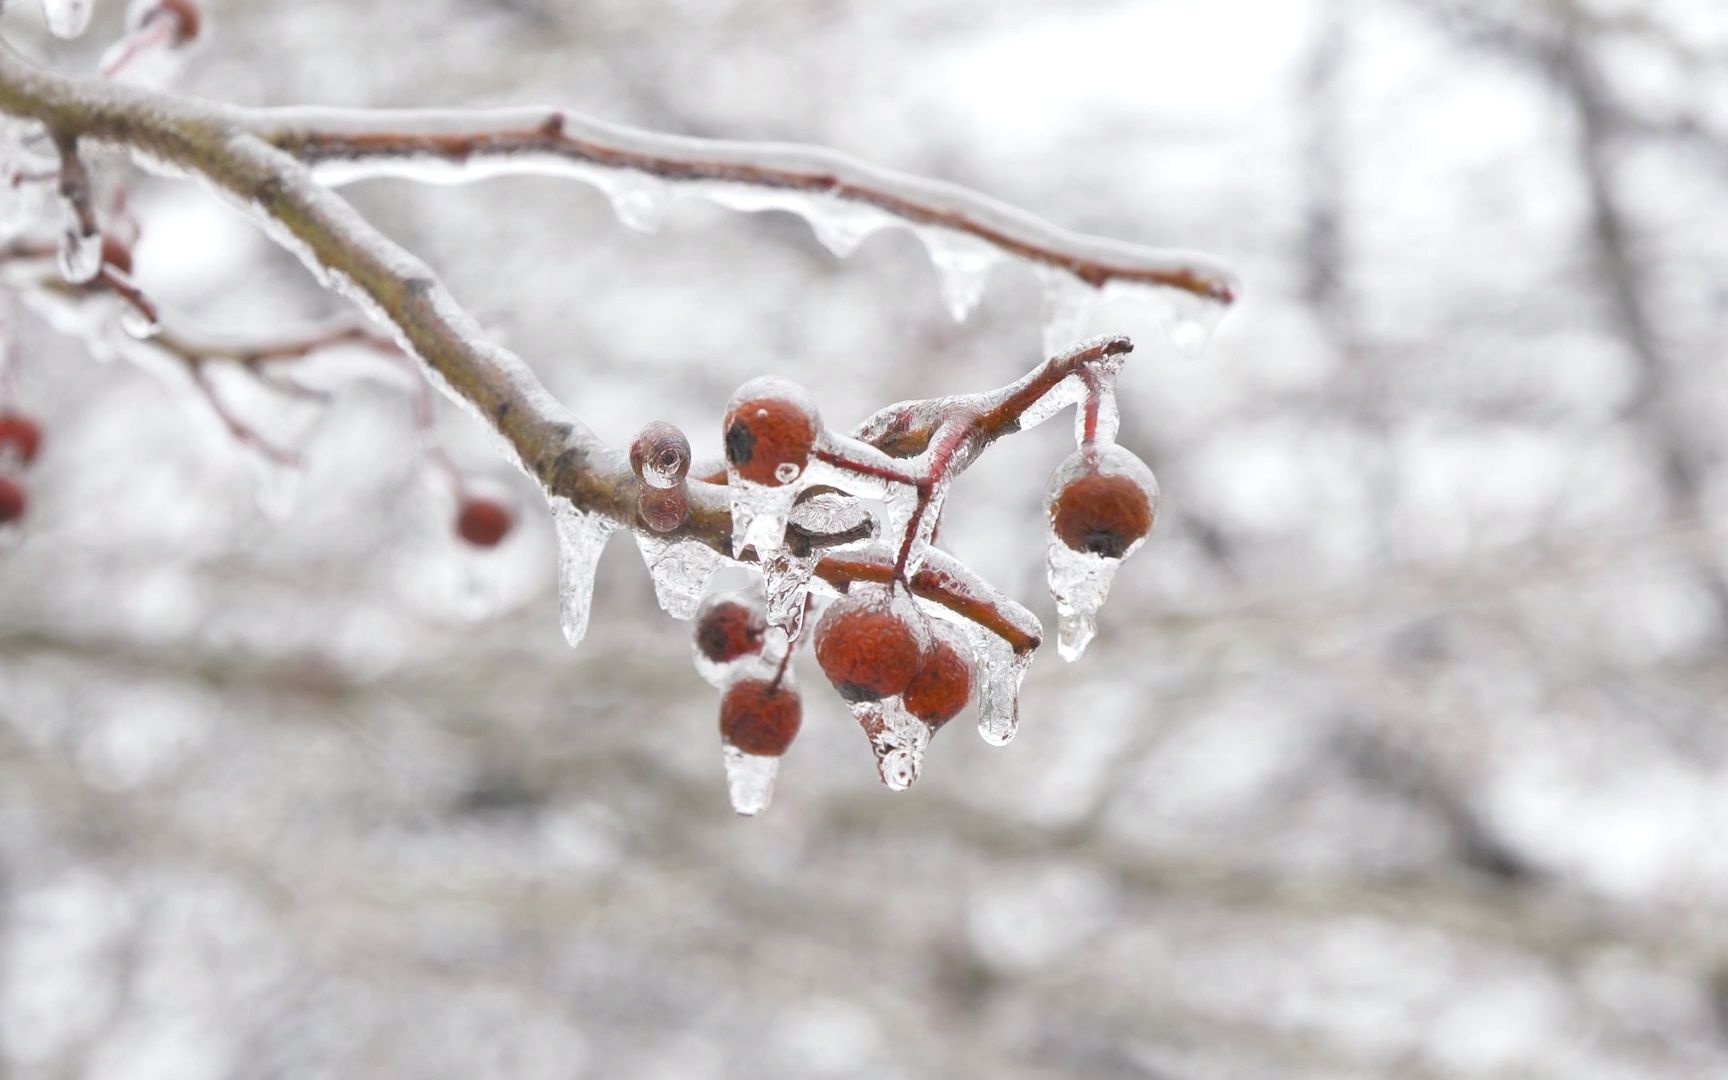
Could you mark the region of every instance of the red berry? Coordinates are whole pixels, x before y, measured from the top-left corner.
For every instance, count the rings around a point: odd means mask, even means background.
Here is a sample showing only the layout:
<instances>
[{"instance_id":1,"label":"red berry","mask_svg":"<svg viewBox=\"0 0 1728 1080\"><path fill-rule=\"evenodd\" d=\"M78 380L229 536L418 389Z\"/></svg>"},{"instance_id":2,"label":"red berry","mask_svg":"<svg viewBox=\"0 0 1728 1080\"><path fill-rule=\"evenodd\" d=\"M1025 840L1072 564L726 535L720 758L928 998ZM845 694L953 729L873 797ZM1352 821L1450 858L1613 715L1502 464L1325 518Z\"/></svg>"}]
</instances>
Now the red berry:
<instances>
[{"instance_id":1,"label":"red berry","mask_svg":"<svg viewBox=\"0 0 1728 1080\"><path fill-rule=\"evenodd\" d=\"M456 531L463 540L477 547L494 547L511 531L513 520L510 510L501 502L482 496L470 496L463 500L459 509L456 522Z\"/></svg>"},{"instance_id":2,"label":"red berry","mask_svg":"<svg viewBox=\"0 0 1728 1080\"><path fill-rule=\"evenodd\" d=\"M696 618L695 641L700 654L713 663L727 663L761 652L766 625L765 614L761 607L732 596L720 596L705 601Z\"/></svg>"},{"instance_id":3,"label":"red berry","mask_svg":"<svg viewBox=\"0 0 1728 1080\"><path fill-rule=\"evenodd\" d=\"M930 638L926 619L909 596L896 590L867 590L855 585L853 591L832 603L815 629L815 650L819 664L839 694L849 702L872 701L903 692L923 666Z\"/></svg>"},{"instance_id":4,"label":"red berry","mask_svg":"<svg viewBox=\"0 0 1728 1080\"><path fill-rule=\"evenodd\" d=\"M1082 448L1064 462L1052 477L1048 509L1051 531L1062 543L1074 551L1120 560L1150 532L1155 522L1158 494L1157 484L1149 469L1137 457L1115 445Z\"/></svg>"},{"instance_id":5,"label":"red berry","mask_svg":"<svg viewBox=\"0 0 1728 1080\"><path fill-rule=\"evenodd\" d=\"M972 694L972 670L967 658L968 648L958 629L938 621L930 650L922 668L903 692L902 702L908 712L924 722L933 730L938 729L964 709Z\"/></svg>"},{"instance_id":6,"label":"red berry","mask_svg":"<svg viewBox=\"0 0 1728 1080\"><path fill-rule=\"evenodd\" d=\"M643 484L656 489L674 489L684 482L690 466L691 453L688 441L680 429L665 421L654 421L644 427L632 442L629 455L633 472Z\"/></svg>"},{"instance_id":7,"label":"red berry","mask_svg":"<svg viewBox=\"0 0 1728 1080\"><path fill-rule=\"evenodd\" d=\"M806 467L820 431L819 415L803 390L787 380L770 376L751 380L739 388L732 397L722 425L726 459L741 478L759 484L777 487L795 480Z\"/></svg>"},{"instance_id":8,"label":"red berry","mask_svg":"<svg viewBox=\"0 0 1728 1080\"><path fill-rule=\"evenodd\" d=\"M801 725L801 702L796 690L783 682L777 684L764 679L745 679L734 683L723 696L720 711L720 731L724 742L747 754L762 756L782 756L797 734Z\"/></svg>"},{"instance_id":9,"label":"red berry","mask_svg":"<svg viewBox=\"0 0 1728 1080\"><path fill-rule=\"evenodd\" d=\"M27 499L25 489L11 478L0 476L0 525L9 524L22 518L27 507Z\"/></svg>"},{"instance_id":10,"label":"red berry","mask_svg":"<svg viewBox=\"0 0 1728 1080\"><path fill-rule=\"evenodd\" d=\"M24 464L29 464L36 458L41 440L40 426L32 419L20 413L0 413L0 459L13 455Z\"/></svg>"}]
</instances>

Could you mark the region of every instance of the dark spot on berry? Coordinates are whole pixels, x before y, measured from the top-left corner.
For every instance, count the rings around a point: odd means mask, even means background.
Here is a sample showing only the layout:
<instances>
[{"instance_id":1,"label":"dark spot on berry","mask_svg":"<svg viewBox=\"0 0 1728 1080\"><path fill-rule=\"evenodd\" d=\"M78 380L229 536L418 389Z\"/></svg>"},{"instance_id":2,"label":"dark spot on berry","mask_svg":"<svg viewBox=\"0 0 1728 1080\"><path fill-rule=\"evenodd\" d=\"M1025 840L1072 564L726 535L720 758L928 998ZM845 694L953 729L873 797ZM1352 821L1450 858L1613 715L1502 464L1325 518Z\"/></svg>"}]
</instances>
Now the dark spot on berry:
<instances>
[{"instance_id":1,"label":"dark spot on berry","mask_svg":"<svg viewBox=\"0 0 1728 1080\"><path fill-rule=\"evenodd\" d=\"M728 461L735 465L747 465L752 459L756 440L754 434L742 422L736 422L728 429L724 438L725 448Z\"/></svg>"}]
</instances>

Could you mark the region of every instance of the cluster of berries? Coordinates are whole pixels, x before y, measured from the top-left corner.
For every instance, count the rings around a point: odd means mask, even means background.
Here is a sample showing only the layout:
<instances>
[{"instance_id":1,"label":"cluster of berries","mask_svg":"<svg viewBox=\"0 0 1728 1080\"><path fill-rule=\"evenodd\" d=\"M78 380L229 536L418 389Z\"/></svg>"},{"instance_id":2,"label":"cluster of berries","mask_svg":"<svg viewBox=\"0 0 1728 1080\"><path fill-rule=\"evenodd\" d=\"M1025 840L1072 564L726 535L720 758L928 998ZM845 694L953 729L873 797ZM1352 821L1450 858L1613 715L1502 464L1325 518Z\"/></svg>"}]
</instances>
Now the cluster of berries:
<instances>
[{"instance_id":1,"label":"cluster of berries","mask_svg":"<svg viewBox=\"0 0 1728 1080\"><path fill-rule=\"evenodd\" d=\"M899 789L915 778L923 745L973 700L981 659L966 631L945 611L915 596L898 572L885 583L857 581L843 587L818 620L812 637L816 660L836 692L848 703L875 749L884 781ZM789 657L800 641L771 622L759 590L710 596L696 613L694 649L699 670L722 691L718 726L730 769L736 756L774 760L784 755L801 727L803 703L790 677ZM1071 555L1113 565L1135 550L1152 530L1158 493L1149 471L1119 446L1088 441L1058 468L1048 492L1047 510L1053 541ZM846 470L803 391L782 379L757 379L743 385L729 403L722 428L729 483L772 489L795 487L817 456ZM663 449L680 489L688 464L688 441L671 425L653 424L640 435L630 452L647 501L668 488L647 467ZM766 803L766 791L752 791L740 802L737 774L733 774L734 804L748 814ZM734 548L745 546L734 514Z\"/></svg>"}]
</instances>

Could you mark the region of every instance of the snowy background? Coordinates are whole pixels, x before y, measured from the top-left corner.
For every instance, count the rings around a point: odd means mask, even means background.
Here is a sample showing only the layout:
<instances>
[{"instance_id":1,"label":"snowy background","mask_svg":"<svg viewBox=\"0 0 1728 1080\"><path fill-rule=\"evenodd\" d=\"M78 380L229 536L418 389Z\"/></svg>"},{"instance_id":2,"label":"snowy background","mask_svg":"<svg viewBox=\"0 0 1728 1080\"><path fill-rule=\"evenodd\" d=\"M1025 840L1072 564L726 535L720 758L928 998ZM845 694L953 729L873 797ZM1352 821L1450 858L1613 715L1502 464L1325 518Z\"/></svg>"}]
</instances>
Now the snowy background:
<instances>
[{"instance_id":1,"label":"snowy background","mask_svg":"<svg viewBox=\"0 0 1728 1080\"><path fill-rule=\"evenodd\" d=\"M690 668L686 628L659 613L637 551L620 537L605 554L589 640L573 654L558 635L550 522L465 416L447 409L440 430L463 465L512 486L525 522L494 559L460 552L398 389L362 384L307 421L308 470L291 493L260 473L183 387L125 364L102 364L25 312L15 313L18 396L47 426L28 527L0 551L0 1052L8 1075L57 1078L1408 1077L1698 1078L1728 1072L1728 8L1712 0L953 0L947 2L210 0L210 37L180 85L232 103L384 106L548 103L671 132L823 143L889 166L968 184L1084 232L1211 251L1243 275L1246 294L1200 360L1171 351L1144 310L1106 307L1091 325L1141 342L1122 379L1123 443L1152 463L1166 495L1158 532L1119 577L1097 641L1076 666L1044 654L1027 679L1020 739L997 751L955 722L909 794L880 788L863 738L810 665L804 729L764 818L727 810L709 689ZM1041 358L1038 280L1005 266L971 321L950 320L920 245L889 231L838 262L797 218L680 202L652 237L618 225L600 193L567 180L505 179L457 189L371 181L347 191L612 443L663 417L715 455L725 398L746 377L776 371L806 384L836 427L897 399L996 386ZM191 185L139 181L137 275L153 296L211 326L261 333L339 309L286 255ZM1043 586L1041 488L1069 439L1061 421L1000 444L955 490L943 544L1055 624ZM106 0L85 40L53 43L32 4L11 4L0 37L66 70L90 70L123 14Z\"/></svg>"}]
</instances>

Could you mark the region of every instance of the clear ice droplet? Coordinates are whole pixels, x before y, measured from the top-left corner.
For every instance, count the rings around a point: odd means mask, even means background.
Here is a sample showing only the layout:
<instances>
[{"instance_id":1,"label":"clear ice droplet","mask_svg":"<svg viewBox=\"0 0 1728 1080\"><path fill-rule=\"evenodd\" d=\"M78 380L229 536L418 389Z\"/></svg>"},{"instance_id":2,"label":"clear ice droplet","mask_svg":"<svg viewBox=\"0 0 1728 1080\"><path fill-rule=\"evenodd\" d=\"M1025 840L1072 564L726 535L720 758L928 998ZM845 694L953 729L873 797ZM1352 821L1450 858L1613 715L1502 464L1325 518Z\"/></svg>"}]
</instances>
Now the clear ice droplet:
<instances>
[{"instance_id":1,"label":"clear ice droplet","mask_svg":"<svg viewBox=\"0 0 1728 1080\"><path fill-rule=\"evenodd\" d=\"M42 0L42 9L47 26L54 35L63 39L75 38L83 34L89 23L93 12L94 0Z\"/></svg>"},{"instance_id":2,"label":"clear ice droplet","mask_svg":"<svg viewBox=\"0 0 1728 1080\"><path fill-rule=\"evenodd\" d=\"M766 559L784 546L786 525L798 491L798 484L771 486L747 480L729 465L728 485L733 529L732 549L735 556L752 546L760 558Z\"/></svg>"},{"instance_id":3,"label":"clear ice droplet","mask_svg":"<svg viewBox=\"0 0 1728 1080\"><path fill-rule=\"evenodd\" d=\"M567 642L573 647L578 646L584 637L588 623L598 562L607 540L619 526L608 518L578 509L566 498L560 496L549 499L559 550L559 587L562 629Z\"/></svg>"},{"instance_id":4,"label":"clear ice droplet","mask_svg":"<svg viewBox=\"0 0 1728 1080\"><path fill-rule=\"evenodd\" d=\"M730 802L735 812L741 815L753 816L767 809L771 802L780 761L780 757L748 754L727 743L722 748Z\"/></svg>"},{"instance_id":5,"label":"clear ice droplet","mask_svg":"<svg viewBox=\"0 0 1728 1080\"><path fill-rule=\"evenodd\" d=\"M63 278L71 284L84 284L93 280L99 272L102 264L102 245L100 232L84 233L78 220L69 220L62 232L58 253L58 265Z\"/></svg>"},{"instance_id":6,"label":"clear ice droplet","mask_svg":"<svg viewBox=\"0 0 1728 1080\"><path fill-rule=\"evenodd\" d=\"M1098 613L1107 597L1112 580L1122 560L1073 550L1053 536L1047 552L1047 580L1058 611L1058 651L1069 663L1078 660L1096 633Z\"/></svg>"}]
</instances>

